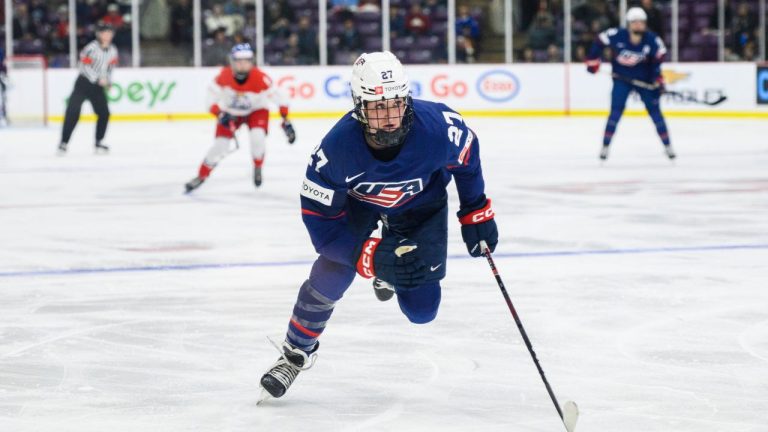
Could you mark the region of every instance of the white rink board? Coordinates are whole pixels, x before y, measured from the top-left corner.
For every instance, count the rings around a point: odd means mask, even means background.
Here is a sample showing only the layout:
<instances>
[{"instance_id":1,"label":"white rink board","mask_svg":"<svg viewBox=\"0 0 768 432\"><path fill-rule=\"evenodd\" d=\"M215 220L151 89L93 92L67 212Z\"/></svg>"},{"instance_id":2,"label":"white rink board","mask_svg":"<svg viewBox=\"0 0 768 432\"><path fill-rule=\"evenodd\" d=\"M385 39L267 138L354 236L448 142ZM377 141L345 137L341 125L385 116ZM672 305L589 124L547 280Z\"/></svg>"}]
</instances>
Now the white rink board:
<instances>
[{"instance_id":1,"label":"white rink board","mask_svg":"<svg viewBox=\"0 0 768 432\"><path fill-rule=\"evenodd\" d=\"M476 114L529 115L559 115L569 112L575 114L607 111L610 98L611 78L602 73L596 76L588 74L582 65L542 64L503 65L407 66L415 97L443 102L456 109ZM204 118L207 111L206 88L218 72L218 68L151 68L131 69L115 70L113 87L109 93L111 113L131 119L174 117L179 118ZM756 66L750 63L707 64L703 63L665 64L670 89L684 92L702 99L720 94L727 95L727 101L714 108L665 98L663 107L666 112L699 113L710 115L718 113L760 113L768 115L768 105L756 105ZM270 67L264 68L273 79L291 98L291 111L308 115L327 115L349 110L351 106L347 81L350 68L345 66L327 67ZM72 70L49 70L49 105L52 118L60 121L65 108L65 101L71 91L76 73ZM639 102L632 100L629 108L643 108Z\"/></svg>"}]
</instances>

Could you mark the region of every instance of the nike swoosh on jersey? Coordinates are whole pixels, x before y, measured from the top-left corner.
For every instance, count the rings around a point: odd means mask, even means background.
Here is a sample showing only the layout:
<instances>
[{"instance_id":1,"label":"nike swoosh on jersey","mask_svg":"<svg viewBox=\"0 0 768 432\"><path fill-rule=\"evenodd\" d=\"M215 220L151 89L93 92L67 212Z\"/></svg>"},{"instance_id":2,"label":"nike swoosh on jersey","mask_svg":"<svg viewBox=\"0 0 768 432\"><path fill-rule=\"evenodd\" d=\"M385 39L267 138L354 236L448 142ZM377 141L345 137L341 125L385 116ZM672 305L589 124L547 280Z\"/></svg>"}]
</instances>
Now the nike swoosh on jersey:
<instances>
[{"instance_id":1,"label":"nike swoosh on jersey","mask_svg":"<svg viewBox=\"0 0 768 432\"><path fill-rule=\"evenodd\" d=\"M436 266L432 266L430 267L430 271L434 272L435 271L442 266L442 263Z\"/></svg>"},{"instance_id":2,"label":"nike swoosh on jersey","mask_svg":"<svg viewBox=\"0 0 768 432\"><path fill-rule=\"evenodd\" d=\"M366 173L364 172L362 172L354 176L350 177L345 177L345 181L348 183L361 176Z\"/></svg>"}]
</instances>

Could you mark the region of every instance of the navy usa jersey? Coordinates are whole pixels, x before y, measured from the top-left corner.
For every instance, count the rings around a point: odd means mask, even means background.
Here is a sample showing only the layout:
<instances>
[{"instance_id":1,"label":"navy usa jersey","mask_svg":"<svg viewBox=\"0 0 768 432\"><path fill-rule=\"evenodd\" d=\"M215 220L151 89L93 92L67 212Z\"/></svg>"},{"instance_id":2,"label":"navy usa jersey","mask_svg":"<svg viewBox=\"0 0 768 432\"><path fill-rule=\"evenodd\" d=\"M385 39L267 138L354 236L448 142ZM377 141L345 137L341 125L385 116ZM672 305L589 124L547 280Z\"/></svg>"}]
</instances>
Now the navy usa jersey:
<instances>
[{"instance_id":1,"label":"navy usa jersey","mask_svg":"<svg viewBox=\"0 0 768 432\"><path fill-rule=\"evenodd\" d=\"M587 59L597 59L601 57L604 47L611 48L612 72L628 78L649 82L654 82L661 74L661 64L667 50L661 38L651 31L644 31L640 44L636 45L631 43L629 31L625 28L611 28L599 34L592 46L588 55Z\"/></svg>"},{"instance_id":2,"label":"navy usa jersey","mask_svg":"<svg viewBox=\"0 0 768 432\"><path fill-rule=\"evenodd\" d=\"M312 153L301 191L302 217L317 252L336 262L354 267L354 253L365 240L348 227L350 205L384 215L395 215L413 208L444 199L447 186L454 177L462 209L479 205L485 201L484 184L481 170L478 139L460 115L443 104L419 100L413 100L414 121L398 155L390 161L382 161L375 158L367 145L362 128L352 112L347 113L330 131Z\"/></svg>"}]
</instances>

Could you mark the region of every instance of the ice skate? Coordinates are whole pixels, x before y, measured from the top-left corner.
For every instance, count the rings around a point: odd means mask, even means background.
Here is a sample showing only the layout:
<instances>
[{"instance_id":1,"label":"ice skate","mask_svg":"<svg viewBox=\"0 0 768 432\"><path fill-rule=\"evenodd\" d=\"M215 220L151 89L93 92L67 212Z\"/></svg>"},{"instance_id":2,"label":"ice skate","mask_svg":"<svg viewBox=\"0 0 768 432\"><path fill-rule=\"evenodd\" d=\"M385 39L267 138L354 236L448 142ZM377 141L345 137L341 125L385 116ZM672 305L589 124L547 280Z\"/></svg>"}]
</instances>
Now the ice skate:
<instances>
[{"instance_id":1,"label":"ice skate","mask_svg":"<svg viewBox=\"0 0 768 432\"><path fill-rule=\"evenodd\" d=\"M604 161L607 159L609 152L609 146L607 145L603 145L600 152L599 158Z\"/></svg>"},{"instance_id":2,"label":"ice skate","mask_svg":"<svg viewBox=\"0 0 768 432\"><path fill-rule=\"evenodd\" d=\"M383 280L378 278L374 278L373 282L373 286L374 292L378 300L382 301L388 301L394 296L395 292L393 285Z\"/></svg>"},{"instance_id":3,"label":"ice skate","mask_svg":"<svg viewBox=\"0 0 768 432\"><path fill-rule=\"evenodd\" d=\"M95 142L95 146L94 150L96 154L108 154L110 149L107 145L100 141Z\"/></svg>"},{"instance_id":4,"label":"ice skate","mask_svg":"<svg viewBox=\"0 0 768 432\"><path fill-rule=\"evenodd\" d=\"M672 144L669 144L664 146L665 153L670 160L674 160L676 158L676 154L673 149L671 145Z\"/></svg>"},{"instance_id":5,"label":"ice skate","mask_svg":"<svg viewBox=\"0 0 768 432\"><path fill-rule=\"evenodd\" d=\"M199 176L194 178L185 184L185 193L189 193L194 190L198 188L201 184L202 185L206 178L200 177Z\"/></svg>"},{"instance_id":6,"label":"ice skate","mask_svg":"<svg viewBox=\"0 0 768 432\"><path fill-rule=\"evenodd\" d=\"M282 347L278 347L271 339L270 341L277 349L281 351L281 356L275 363L262 377L260 381L260 385L263 390L259 403L270 397L279 398L285 394L301 371L310 369L314 365L317 356L316 352L319 347L319 343L316 343L312 351L308 353L300 349L293 346L287 342L283 342Z\"/></svg>"},{"instance_id":7,"label":"ice skate","mask_svg":"<svg viewBox=\"0 0 768 432\"><path fill-rule=\"evenodd\" d=\"M67 150L67 143L62 142L58 145L57 150L57 155L62 156L63 156L66 154Z\"/></svg>"},{"instance_id":8,"label":"ice skate","mask_svg":"<svg viewBox=\"0 0 768 432\"><path fill-rule=\"evenodd\" d=\"M262 184L262 168L260 167L254 167L254 175L253 177L255 186L258 187Z\"/></svg>"}]
</instances>

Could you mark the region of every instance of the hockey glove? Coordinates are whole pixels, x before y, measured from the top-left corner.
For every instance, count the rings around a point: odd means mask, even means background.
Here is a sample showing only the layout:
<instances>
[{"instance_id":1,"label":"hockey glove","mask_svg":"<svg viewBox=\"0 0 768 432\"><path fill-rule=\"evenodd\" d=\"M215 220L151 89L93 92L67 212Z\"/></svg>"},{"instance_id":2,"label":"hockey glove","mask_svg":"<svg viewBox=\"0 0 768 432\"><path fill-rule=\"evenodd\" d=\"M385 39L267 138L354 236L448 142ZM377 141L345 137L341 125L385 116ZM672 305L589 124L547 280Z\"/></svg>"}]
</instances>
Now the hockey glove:
<instances>
[{"instance_id":1,"label":"hockey glove","mask_svg":"<svg viewBox=\"0 0 768 432\"><path fill-rule=\"evenodd\" d=\"M655 83L656 85L658 90L662 93L666 91L664 78L663 75L660 75L656 78Z\"/></svg>"},{"instance_id":2,"label":"hockey glove","mask_svg":"<svg viewBox=\"0 0 768 432\"><path fill-rule=\"evenodd\" d=\"M357 270L360 275L366 278L376 277L397 286L416 286L423 282L428 272L428 267L419 254L418 245L412 241L396 235L389 235L382 239L376 238L369 238L363 244L357 263Z\"/></svg>"},{"instance_id":3,"label":"hockey glove","mask_svg":"<svg viewBox=\"0 0 768 432\"><path fill-rule=\"evenodd\" d=\"M598 72L601 64L601 60L598 58L594 59L590 59L586 60L587 71L592 74L594 74Z\"/></svg>"},{"instance_id":4,"label":"hockey glove","mask_svg":"<svg viewBox=\"0 0 768 432\"><path fill-rule=\"evenodd\" d=\"M462 225L461 230L463 240L467 247L469 254L474 257L479 257L483 255L479 242L483 239L493 253L498 242L498 233L497 226L494 219L495 214L491 208L491 199L486 199L481 208L468 209L460 210L457 214Z\"/></svg>"},{"instance_id":5,"label":"hockey glove","mask_svg":"<svg viewBox=\"0 0 768 432\"><path fill-rule=\"evenodd\" d=\"M281 126L284 131L287 138L289 144L293 144L294 143L296 139L296 135L295 130L292 124L288 119L284 119L281 125Z\"/></svg>"},{"instance_id":6,"label":"hockey glove","mask_svg":"<svg viewBox=\"0 0 768 432\"><path fill-rule=\"evenodd\" d=\"M235 117L230 114L226 112L223 111L219 113L218 117L218 121L223 127L228 128L232 127L233 123L236 121L236 117Z\"/></svg>"}]
</instances>

